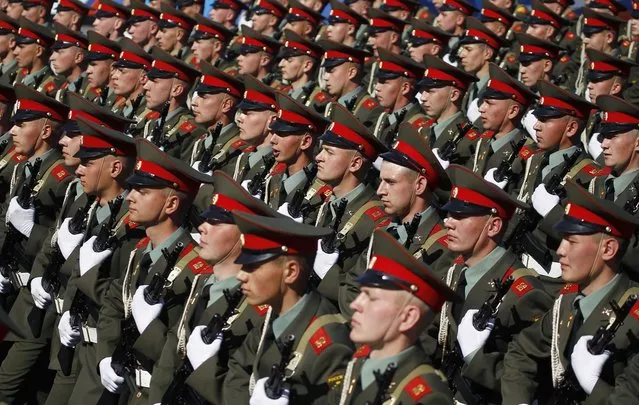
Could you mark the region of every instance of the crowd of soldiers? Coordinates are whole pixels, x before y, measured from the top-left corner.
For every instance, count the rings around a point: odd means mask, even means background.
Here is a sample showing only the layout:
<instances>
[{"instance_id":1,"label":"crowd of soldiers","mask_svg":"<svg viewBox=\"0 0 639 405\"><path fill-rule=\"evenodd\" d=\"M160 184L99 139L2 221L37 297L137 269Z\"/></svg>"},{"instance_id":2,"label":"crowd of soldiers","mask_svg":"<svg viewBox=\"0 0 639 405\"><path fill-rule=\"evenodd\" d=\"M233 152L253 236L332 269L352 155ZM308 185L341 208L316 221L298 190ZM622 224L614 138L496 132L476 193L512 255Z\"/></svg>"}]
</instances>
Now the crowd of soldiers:
<instances>
[{"instance_id":1,"label":"crowd of soldiers","mask_svg":"<svg viewBox=\"0 0 639 405\"><path fill-rule=\"evenodd\" d=\"M0 227L0 400L10 404L274 405L297 404L507 404L639 404L639 42L639 0L628 10L618 0L592 0L576 11L571 0L533 0L529 8L509 0L484 0L480 9L465 0L437 0L427 7L411 0L216 0L205 18L203 0L98 1L90 7L77 0L39 0L0 0Z\"/></svg>"}]
</instances>

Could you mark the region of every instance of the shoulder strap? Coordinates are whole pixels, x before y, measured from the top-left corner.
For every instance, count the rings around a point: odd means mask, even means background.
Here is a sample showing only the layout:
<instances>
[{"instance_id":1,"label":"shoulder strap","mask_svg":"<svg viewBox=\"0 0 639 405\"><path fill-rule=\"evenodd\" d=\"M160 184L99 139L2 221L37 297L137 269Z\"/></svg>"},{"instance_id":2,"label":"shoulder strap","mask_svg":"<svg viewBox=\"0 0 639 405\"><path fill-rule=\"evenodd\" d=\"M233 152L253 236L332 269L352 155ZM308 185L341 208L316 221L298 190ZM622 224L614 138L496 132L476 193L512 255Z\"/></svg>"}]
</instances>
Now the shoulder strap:
<instances>
[{"instance_id":1,"label":"shoulder strap","mask_svg":"<svg viewBox=\"0 0 639 405\"><path fill-rule=\"evenodd\" d=\"M34 188L33 193L37 194L42 186L46 180L51 174L54 169L58 167L60 164L64 163L64 159L59 159L54 162L49 166L45 172L40 178L40 179Z\"/></svg>"},{"instance_id":2,"label":"shoulder strap","mask_svg":"<svg viewBox=\"0 0 639 405\"><path fill-rule=\"evenodd\" d=\"M592 160L585 158L587 159L583 159L573 166L568 173L565 178L566 179L571 179L576 175L586 166L591 163L592 163Z\"/></svg>"},{"instance_id":3,"label":"shoulder strap","mask_svg":"<svg viewBox=\"0 0 639 405\"><path fill-rule=\"evenodd\" d=\"M447 232L447 228L442 228L437 230L428 236L428 237L421 246L419 250L413 255L417 258L420 258L415 255L421 256L423 254L420 252L426 252L432 246L440 239L445 236Z\"/></svg>"},{"instance_id":4,"label":"shoulder strap","mask_svg":"<svg viewBox=\"0 0 639 405\"><path fill-rule=\"evenodd\" d=\"M338 238L344 238L347 234L355 225L364 214L367 211L372 208L381 206L381 202L373 200L369 201L360 207L342 228L338 234Z\"/></svg>"},{"instance_id":5,"label":"shoulder strap","mask_svg":"<svg viewBox=\"0 0 639 405\"><path fill-rule=\"evenodd\" d=\"M639 295L639 287L631 287L624 293L618 303L619 306L622 306L629 297L634 294Z\"/></svg>"},{"instance_id":6,"label":"shoulder strap","mask_svg":"<svg viewBox=\"0 0 639 405\"><path fill-rule=\"evenodd\" d=\"M426 374L434 374L444 381L447 381L446 377L444 376L442 372L436 369L431 366L426 364L422 364L416 368L399 382L391 396L395 402L399 401L402 392L411 381L415 378L421 375Z\"/></svg>"}]
</instances>

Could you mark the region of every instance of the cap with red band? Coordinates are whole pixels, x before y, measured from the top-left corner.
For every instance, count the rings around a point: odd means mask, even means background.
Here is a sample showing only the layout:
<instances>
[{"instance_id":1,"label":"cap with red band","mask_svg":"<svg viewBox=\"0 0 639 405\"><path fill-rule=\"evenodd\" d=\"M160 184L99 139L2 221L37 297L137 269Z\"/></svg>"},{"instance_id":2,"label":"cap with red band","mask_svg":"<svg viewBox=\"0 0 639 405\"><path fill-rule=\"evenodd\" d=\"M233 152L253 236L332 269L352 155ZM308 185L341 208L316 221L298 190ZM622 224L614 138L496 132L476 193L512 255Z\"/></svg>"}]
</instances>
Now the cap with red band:
<instances>
[{"instance_id":1,"label":"cap with red band","mask_svg":"<svg viewBox=\"0 0 639 405\"><path fill-rule=\"evenodd\" d=\"M479 43L483 43L494 49L499 49L501 45L501 41L499 37L495 35L495 33L489 29L480 21L472 17L466 17L466 29L460 41L461 44Z\"/></svg>"},{"instance_id":2,"label":"cap with red band","mask_svg":"<svg viewBox=\"0 0 639 405\"><path fill-rule=\"evenodd\" d=\"M26 39L28 44L34 42L45 47L50 47L55 41L55 36L49 29L44 26L41 26L30 21L23 17L21 17L19 21L20 26L18 29L18 38L16 38L17 43L22 43L21 39Z\"/></svg>"},{"instance_id":3,"label":"cap with red band","mask_svg":"<svg viewBox=\"0 0 639 405\"><path fill-rule=\"evenodd\" d=\"M611 30L617 32L622 24L624 23L624 20L608 13L595 11L596 10L586 7L583 10L585 35L591 32L597 32L603 30Z\"/></svg>"},{"instance_id":4,"label":"cap with red band","mask_svg":"<svg viewBox=\"0 0 639 405\"><path fill-rule=\"evenodd\" d=\"M243 6L241 2L240 1L232 0L216 0L214 4L213 5L214 9L216 7L222 7L229 8L235 10L240 10Z\"/></svg>"},{"instance_id":5,"label":"cap with red band","mask_svg":"<svg viewBox=\"0 0 639 405\"><path fill-rule=\"evenodd\" d=\"M496 99L500 100L509 99L513 100L525 106L529 105L536 99L536 95L520 82L514 79L507 73L500 68L495 64L491 62L489 66L489 77L484 94L484 99Z\"/></svg>"},{"instance_id":6,"label":"cap with red band","mask_svg":"<svg viewBox=\"0 0 639 405\"><path fill-rule=\"evenodd\" d=\"M476 9L472 5L465 1L461 0L444 0L442 4L442 9L439 11L451 11L455 10L460 12L468 16L472 15Z\"/></svg>"},{"instance_id":7,"label":"cap with red band","mask_svg":"<svg viewBox=\"0 0 639 405\"><path fill-rule=\"evenodd\" d=\"M55 32L56 32L54 39L56 43L54 46L54 49L58 45L62 47L75 46L85 49L87 49L89 44L89 40L82 33L70 30L58 23L54 23Z\"/></svg>"},{"instance_id":8,"label":"cap with red band","mask_svg":"<svg viewBox=\"0 0 639 405\"><path fill-rule=\"evenodd\" d=\"M80 150L75 156L80 159L96 159L107 155L122 156L135 156L136 151L134 139L126 135L92 120L88 119L84 117L78 117L78 128L81 135L80 142Z\"/></svg>"},{"instance_id":9,"label":"cap with red band","mask_svg":"<svg viewBox=\"0 0 639 405\"><path fill-rule=\"evenodd\" d=\"M331 145L342 148L357 150L370 160L375 161L378 155L387 151L387 148L373 135L369 129L362 124L344 107L338 103L332 103L331 115L329 118L332 122L328 127L323 135L319 138L324 144Z\"/></svg>"},{"instance_id":10,"label":"cap with red band","mask_svg":"<svg viewBox=\"0 0 639 405\"><path fill-rule=\"evenodd\" d=\"M438 57L430 55L424 55L424 63L426 67L423 80L418 83L418 87L423 88L433 88L447 86L452 86L464 91L467 90L472 82L476 82L478 79L474 76L445 62Z\"/></svg>"},{"instance_id":11,"label":"cap with red band","mask_svg":"<svg viewBox=\"0 0 639 405\"><path fill-rule=\"evenodd\" d=\"M413 79L421 78L424 72L425 66L412 60L411 58L400 55L394 53L380 48L378 51L378 66L379 68L376 74L378 78L387 79L402 77Z\"/></svg>"},{"instance_id":12,"label":"cap with red band","mask_svg":"<svg viewBox=\"0 0 639 405\"><path fill-rule=\"evenodd\" d=\"M117 68L122 67L128 68L149 70L153 61L153 57L138 45L128 38L122 38L119 43L121 47L121 51L118 56L118 60L113 66Z\"/></svg>"},{"instance_id":13,"label":"cap with red band","mask_svg":"<svg viewBox=\"0 0 639 405\"><path fill-rule=\"evenodd\" d=\"M125 6L119 4L108 0L101 0L97 5L97 16L100 16L100 13L103 13L115 16L121 18L128 18L129 11L127 10Z\"/></svg>"},{"instance_id":14,"label":"cap with red band","mask_svg":"<svg viewBox=\"0 0 639 405\"><path fill-rule=\"evenodd\" d=\"M84 5L85 4L76 1L66 0L60 0L58 4L58 10L63 11L67 10L75 12L82 15L86 15L90 9Z\"/></svg>"},{"instance_id":15,"label":"cap with red band","mask_svg":"<svg viewBox=\"0 0 639 405\"><path fill-rule=\"evenodd\" d=\"M17 122L33 120L41 118L47 118L59 122L63 122L67 119L69 108L65 105L26 86L20 84L15 86L16 99L15 112L12 118Z\"/></svg>"},{"instance_id":16,"label":"cap with red band","mask_svg":"<svg viewBox=\"0 0 639 405\"><path fill-rule=\"evenodd\" d=\"M368 20L350 7L344 3L338 0L330 0L331 10L329 14L328 23L329 25L342 22L341 23L345 22L353 25L356 27L363 25L368 24Z\"/></svg>"},{"instance_id":17,"label":"cap with red band","mask_svg":"<svg viewBox=\"0 0 639 405\"><path fill-rule=\"evenodd\" d=\"M369 30L377 31L390 30L397 32L402 32L404 27L406 23L405 22L386 13L378 9L369 9Z\"/></svg>"},{"instance_id":18,"label":"cap with red band","mask_svg":"<svg viewBox=\"0 0 639 405\"><path fill-rule=\"evenodd\" d=\"M159 78L163 79L176 78L188 82L193 82L200 76L200 72L181 60L174 57L162 50L158 47L154 47L151 52L154 59L151 65L151 69L147 75L148 79L154 79Z\"/></svg>"},{"instance_id":19,"label":"cap with red band","mask_svg":"<svg viewBox=\"0 0 639 405\"><path fill-rule=\"evenodd\" d=\"M538 117L556 117L566 115L571 115L583 120L587 118L592 110L598 108L575 94L562 89L546 81L540 81L538 86L540 97L538 106L534 111L534 115Z\"/></svg>"},{"instance_id":20,"label":"cap with red band","mask_svg":"<svg viewBox=\"0 0 639 405\"><path fill-rule=\"evenodd\" d=\"M319 40L318 43L325 51L324 56L323 54L324 60L322 67L330 68L348 62L364 65L366 58L373 55L365 50L353 48L330 40Z\"/></svg>"},{"instance_id":21,"label":"cap with red band","mask_svg":"<svg viewBox=\"0 0 639 405\"><path fill-rule=\"evenodd\" d=\"M196 23L193 28L193 35L194 39L199 39L214 38L219 40L224 43L228 42L234 35L232 31L221 25L213 21L198 15L195 15L195 21Z\"/></svg>"},{"instance_id":22,"label":"cap with red band","mask_svg":"<svg viewBox=\"0 0 639 405\"><path fill-rule=\"evenodd\" d=\"M89 60L108 59L117 60L121 50L120 45L93 31L89 31L87 34L89 44L88 49Z\"/></svg>"},{"instance_id":23,"label":"cap with red band","mask_svg":"<svg viewBox=\"0 0 639 405\"><path fill-rule=\"evenodd\" d=\"M515 33L515 37L520 45L520 54L526 55L536 60L544 58L549 59L553 59L557 58L561 49L558 45L526 34L519 33Z\"/></svg>"},{"instance_id":24,"label":"cap with red band","mask_svg":"<svg viewBox=\"0 0 639 405\"><path fill-rule=\"evenodd\" d=\"M74 121L83 118L99 125L123 132L127 130L135 121L124 118L122 115L114 113L109 109L87 100L76 93L70 92L68 95L68 104L70 108L64 129L68 131L73 131L78 132L77 125Z\"/></svg>"},{"instance_id":25,"label":"cap with red band","mask_svg":"<svg viewBox=\"0 0 639 405\"><path fill-rule=\"evenodd\" d=\"M277 134L288 133L301 133L305 132L314 135L318 135L324 132L330 121L325 119L323 115L317 113L314 109L310 108L286 95L279 93L277 95L277 103L279 108L277 118L270 126L271 131Z\"/></svg>"},{"instance_id":26,"label":"cap with red band","mask_svg":"<svg viewBox=\"0 0 639 405\"><path fill-rule=\"evenodd\" d=\"M321 16L320 14L298 2L295 0L290 0L289 3L288 16L287 14L286 19L291 20L304 20L314 25L318 24L320 22Z\"/></svg>"}]
</instances>

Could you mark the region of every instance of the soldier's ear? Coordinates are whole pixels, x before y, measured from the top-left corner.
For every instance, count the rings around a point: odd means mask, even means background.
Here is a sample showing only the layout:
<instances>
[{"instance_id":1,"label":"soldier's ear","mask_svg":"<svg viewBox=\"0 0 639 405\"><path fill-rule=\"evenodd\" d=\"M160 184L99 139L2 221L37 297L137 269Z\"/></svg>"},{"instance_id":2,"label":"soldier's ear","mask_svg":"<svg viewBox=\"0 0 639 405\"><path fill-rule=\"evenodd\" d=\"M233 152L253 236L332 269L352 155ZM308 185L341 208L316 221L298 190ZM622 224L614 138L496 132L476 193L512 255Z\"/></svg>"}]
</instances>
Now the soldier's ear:
<instances>
[{"instance_id":1,"label":"soldier's ear","mask_svg":"<svg viewBox=\"0 0 639 405\"><path fill-rule=\"evenodd\" d=\"M509 105L506 117L511 120L515 119L520 113L520 112L522 108L521 104L517 103L518 102L514 102Z\"/></svg>"},{"instance_id":2,"label":"soldier's ear","mask_svg":"<svg viewBox=\"0 0 639 405\"><path fill-rule=\"evenodd\" d=\"M119 31L122 26L123 26L124 20L120 18L116 18L115 24L114 25L114 29L115 31Z\"/></svg>"},{"instance_id":3,"label":"soldier's ear","mask_svg":"<svg viewBox=\"0 0 639 405\"><path fill-rule=\"evenodd\" d=\"M609 261L613 259L617 254L620 248L620 243L618 239L605 235L604 235L602 240L600 249L601 249L600 255L603 261Z\"/></svg>"},{"instance_id":4,"label":"soldier's ear","mask_svg":"<svg viewBox=\"0 0 639 405\"><path fill-rule=\"evenodd\" d=\"M399 321L398 328L400 332L405 333L411 331L420 321L421 316L420 311L417 305L410 303L403 308L398 315Z\"/></svg>"},{"instance_id":5,"label":"soldier's ear","mask_svg":"<svg viewBox=\"0 0 639 405\"><path fill-rule=\"evenodd\" d=\"M74 61L76 65L80 65L84 60L85 56L84 50L83 52L80 48L74 57Z\"/></svg>"},{"instance_id":6,"label":"soldier's ear","mask_svg":"<svg viewBox=\"0 0 639 405\"><path fill-rule=\"evenodd\" d=\"M287 285L291 285L296 284L300 280L303 273L301 265L299 261L294 258L294 256L284 256L283 276L282 278L283 282Z\"/></svg>"},{"instance_id":7,"label":"soldier's ear","mask_svg":"<svg viewBox=\"0 0 639 405\"><path fill-rule=\"evenodd\" d=\"M487 235L491 238L493 238L497 236L501 233L504 223L503 219L501 217L495 216L491 216L487 225Z\"/></svg>"},{"instance_id":8,"label":"soldier's ear","mask_svg":"<svg viewBox=\"0 0 639 405\"><path fill-rule=\"evenodd\" d=\"M80 15L74 12L71 17L71 25L74 26L78 25L80 23L81 17Z\"/></svg>"},{"instance_id":9,"label":"soldier's ear","mask_svg":"<svg viewBox=\"0 0 639 405\"><path fill-rule=\"evenodd\" d=\"M394 31L391 31L390 40L391 38L391 44L400 44L401 36L400 34Z\"/></svg>"},{"instance_id":10,"label":"soldier's ear","mask_svg":"<svg viewBox=\"0 0 639 405\"><path fill-rule=\"evenodd\" d=\"M356 32L356 29L354 25L352 24L348 24L347 33L347 35L354 36L355 36Z\"/></svg>"},{"instance_id":11,"label":"soldier's ear","mask_svg":"<svg viewBox=\"0 0 639 405\"><path fill-rule=\"evenodd\" d=\"M184 29L180 28L178 28L176 32L176 37L178 42L182 40L184 37L186 33Z\"/></svg>"},{"instance_id":12,"label":"soldier's ear","mask_svg":"<svg viewBox=\"0 0 639 405\"><path fill-rule=\"evenodd\" d=\"M425 176L419 175L418 175L415 182L415 193L417 196L422 195L426 192L427 188L428 182Z\"/></svg>"},{"instance_id":13,"label":"soldier's ear","mask_svg":"<svg viewBox=\"0 0 639 405\"><path fill-rule=\"evenodd\" d=\"M544 59L543 62L544 63L543 70L544 74L549 74L552 72L553 68L553 64L551 60L549 59Z\"/></svg>"},{"instance_id":14,"label":"soldier's ear","mask_svg":"<svg viewBox=\"0 0 639 405\"><path fill-rule=\"evenodd\" d=\"M442 47L438 44L433 44L433 45L431 48L431 53L434 57L435 56L439 55L442 49Z\"/></svg>"}]
</instances>

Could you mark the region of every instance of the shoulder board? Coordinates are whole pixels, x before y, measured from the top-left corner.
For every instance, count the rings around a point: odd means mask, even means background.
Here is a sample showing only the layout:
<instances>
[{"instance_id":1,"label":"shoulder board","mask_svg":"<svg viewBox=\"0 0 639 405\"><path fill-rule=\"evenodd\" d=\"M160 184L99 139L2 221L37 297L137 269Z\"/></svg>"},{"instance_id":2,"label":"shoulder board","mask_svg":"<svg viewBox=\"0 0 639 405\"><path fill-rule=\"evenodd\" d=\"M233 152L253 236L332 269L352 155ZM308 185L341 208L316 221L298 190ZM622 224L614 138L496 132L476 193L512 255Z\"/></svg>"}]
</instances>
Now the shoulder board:
<instances>
[{"instance_id":1,"label":"shoulder board","mask_svg":"<svg viewBox=\"0 0 639 405\"><path fill-rule=\"evenodd\" d=\"M265 304L261 305L257 305L253 306L257 314L263 317L264 316L265 316L268 311L269 307L269 305Z\"/></svg>"},{"instance_id":2,"label":"shoulder board","mask_svg":"<svg viewBox=\"0 0 639 405\"><path fill-rule=\"evenodd\" d=\"M232 143L230 147L234 149L241 149L246 145L247 145L243 140L239 139L238 140Z\"/></svg>"},{"instance_id":3,"label":"shoulder board","mask_svg":"<svg viewBox=\"0 0 639 405\"><path fill-rule=\"evenodd\" d=\"M420 128L425 127L429 127L435 124L437 120L433 119L428 119L424 117L418 115L414 117L418 118L411 121L410 119L409 122L415 127Z\"/></svg>"},{"instance_id":4,"label":"shoulder board","mask_svg":"<svg viewBox=\"0 0 639 405\"><path fill-rule=\"evenodd\" d=\"M434 235L444 229L438 224L436 224L430 232L427 237L427 238L433 235ZM443 236L437 240L437 242L446 248L448 248L448 242L447 235Z\"/></svg>"},{"instance_id":5,"label":"shoulder board","mask_svg":"<svg viewBox=\"0 0 639 405\"><path fill-rule=\"evenodd\" d=\"M59 182L60 182L70 175L70 174L65 167L61 164L58 164L51 172L51 173L55 179Z\"/></svg>"},{"instance_id":6,"label":"shoulder board","mask_svg":"<svg viewBox=\"0 0 639 405\"><path fill-rule=\"evenodd\" d=\"M419 401L423 397L428 394L432 392L432 389L426 381L420 376L416 376L404 387L404 391L411 397L413 401Z\"/></svg>"},{"instance_id":7,"label":"shoulder board","mask_svg":"<svg viewBox=\"0 0 639 405\"><path fill-rule=\"evenodd\" d=\"M25 68L20 69L20 74L24 76L28 75L29 69L25 67Z\"/></svg>"},{"instance_id":8,"label":"shoulder board","mask_svg":"<svg viewBox=\"0 0 639 405\"><path fill-rule=\"evenodd\" d=\"M382 228L387 226L391 223L391 219L389 218L387 218L377 224L376 227L377 228Z\"/></svg>"},{"instance_id":9,"label":"shoulder board","mask_svg":"<svg viewBox=\"0 0 639 405\"><path fill-rule=\"evenodd\" d=\"M179 256L180 259L184 257L193 250L195 246L193 243L189 243L186 247L184 247Z\"/></svg>"},{"instance_id":10,"label":"shoulder board","mask_svg":"<svg viewBox=\"0 0 639 405\"><path fill-rule=\"evenodd\" d=\"M610 174L611 172L611 168L609 167L602 167L598 165L592 163L586 165L582 168L581 172L585 173L589 175L597 177Z\"/></svg>"},{"instance_id":11,"label":"shoulder board","mask_svg":"<svg viewBox=\"0 0 639 405\"><path fill-rule=\"evenodd\" d=\"M467 133L465 137L471 140L474 140L478 138L479 137L479 133L473 128Z\"/></svg>"},{"instance_id":12,"label":"shoulder board","mask_svg":"<svg viewBox=\"0 0 639 405\"><path fill-rule=\"evenodd\" d=\"M156 119L160 117L160 113L156 111L151 111L144 117L149 120L154 119Z\"/></svg>"},{"instance_id":13,"label":"shoulder board","mask_svg":"<svg viewBox=\"0 0 639 405\"><path fill-rule=\"evenodd\" d=\"M639 320L639 300L637 301L636 301L632 308L631 307L630 313L635 319Z\"/></svg>"},{"instance_id":14,"label":"shoulder board","mask_svg":"<svg viewBox=\"0 0 639 405\"><path fill-rule=\"evenodd\" d=\"M428 9L424 9L419 13L417 18L420 19L425 20L429 18L430 16L430 12Z\"/></svg>"},{"instance_id":15,"label":"shoulder board","mask_svg":"<svg viewBox=\"0 0 639 405\"><path fill-rule=\"evenodd\" d=\"M314 96L314 100L320 103L324 103L326 101L330 99L330 98L327 94L322 91L320 91Z\"/></svg>"},{"instance_id":16,"label":"shoulder board","mask_svg":"<svg viewBox=\"0 0 639 405\"><path fill-rule=\"evenodd\" d=\"M534 150L529 146L524 146L519 152L519 156L524 160L526 160L535 154L540 152L543 150L541 149Z\"/></svg>"},{"instance_id":17,"label":"shoulder board","mask_svg":"<svg viewBox=\"0 0 639 405\"><path fill-rule=\"evenodd\" d=\"M357 350L353 355L354 358L362 358L366 357L370 354L371 350L371 346L367 344L363 344L365 345L360 346Z\"/></svg>"},{"instance_id":18,"label":"shoulder board","mask_svg":"<svg viewBox=\"0 0 639 405\"><path fill-rule=\"evenodd\" d=\"M144 247L146 247L150 242L150 238L148 237L144 237L139 241L135 247L137 249Z\"/></svg>"},{"instance_id":19,"label":"shoulder board","mask_svg":"<svg viewBox=\"0 0 639 405\"><path fill-rule=\"evenodd\" d=\"M328 200L328 199L332 194L332 188L328 185L324 184L317 192L316 195L317 195L323 198L324 201Z\"/></svg>"},{"instance_id":20,"label":"shoulder board","mask_svg":"<svg viewBox=\"0 0 639 405\"><path fill-rule=\"evenodd\" d=\"M564 64L569 62L571 59L569 55L565 55L561 57L559 61L560 63L564 63Z\"/></svg>"},{"instance_id":21,"label":"shoulder board","mask_svg":"<svg viewBox=\"0 0 639 405\"><path fill-rule=\"evenodd\" d=\"M622 41L621 44L622 47L626 48L630 47L631 43L628 39L626 39Z\"/></svg>"},{"instance_id":22,"label":"shoulder board","mask_svg":"<svg viewBox=\"0 0 639 405\"><path fill-rule=\"evenodd\" d=\"M517 59L514 54L510 53L509 53L506 58L506 62L512 64L516 62L517 60Z\"/></svg>"},{"instance_id":23,"label":"shoulder board","mask_svg":"<svg viewBox=\"0 0 639 405\"><path fill-rule=\"evenodd\" d=\"M384 211L378 206L374 206L365 211L365 214L374 221L376 221L384 217L385 215Z\"/></svg>"},{"instance_id":24,"label":"shoulder board","mask_svg":"<svg viewBox=\"0 0 639 405\"><path fill-rule=\"evenodd\" d=\"M129 229L134 229L138 227L139 225L139 223L130 220L130 214L128 213L123 222L125 226Z\"/></svg>"},{"instance_id":25,"label":"shoulder board","mask_svg":"<svg viewBox=\"0 0 639 405\"><path fill-rule=\"evenodd\" d=\"M492 138L495 133L495 131L491 130L487 130L483 132L480 137L484 139L487 139Z\"/></svg>"},{"instance_id":26,"label":"shoulder board","mask_svg":"<svg viewBox=\"0 0 639 405\"><path fill-rule=\"evenodd\" d=\"M331 341L330 337L324 328L325 327L321 327L311 336L309 342L311 346L317 355L321 354L322 352L332 344L332 339Z\"/></svg>"},{"instance_id":27,"label":"shoulder board","mask_svg":"<svg viewBox=\"0 0 639 405\"><path fill-rule=\"evenodd\" d=\"M101 93L101 88L94 87L89 89L94 95L99 96Z\"/></svg>"},{"instance_id":28,"label":"shoulder board","mask_svg":"<svg viewBox=\"0 0 639 405\"><path fill-rule=\"evenodd\" d=\"M455 264L463 264L464 262L464 260L462 256L461 255L457 257L453 262Z\"/></svg>"},{"instance_id":29,"label":"shoulder board","mask_svg":"<svg viewBox=\"0 0 639 405\"><path fill-rule=\"evenodd\" d=\"M563 295L572 293L576 293L580 290L578 284L574 283L566 283L568 284L564 285L559 292L560 295Z\"/></svg>"},{"instance_id":30,"label":"shoulder board","mask_svg":"<svg viewBox=\"0 0 639 405\"><path fill-rule=\"evenodd\" d=\"M533 289L533 286L523 278L520 278L520 279L516 281L512 284L510 289L519 297L521 297Z\"/></svg>"},{"instance_id":31,"label":"shoulder board","mask_svg":"<svg viewBox=\"0 0 639 405\"><path fill-rule=\"evenodd\" d=\"M375 108L379 105L377 101L372 98L367 99L362 105L366 108L370 110L374 109Z\"/></svg>"},{"instance_id":32,"label":"shoulder board","mask_svg":"<svg viewBox=\"0 0 639 405\"><path fill-rule=\"evenodd\" d=\"M17 153L13 155L12 159L17 162L21 162L27 159L28 158L24 155L18 154Z\"/></svg>"},{"instance_id":33,"label":"shoulder board","mask_svg":"<svg viewBox=\"0 0 639 405\"><path fill-rule=\"evenodd\" d=\"M516 24L512 26L513 30L513 31L517 33L521 33L524 32L524 25L522 24Z\"/></svg>"},{"instance_id":34,"label":"shoulder board","mask_svg":"<svg viewBox=\"0 0 639 405\"><path fill-rule=\"evenodd\" d=\"M54 82L51 81L45 85L44 90L48 93L50 93L56 90L57 88Z\"/></svg>"},{"instance_id":35,"label":"shoulder board","mask_svg":"<svg viewBox=\"0 0 639 405\"><path fill-rule=\"evenodd\" d=\"M60 89L62 89L63 90L68 88L69 86L69 82L65 81L60 87Z\"/></svg>"},{"instance_id":36,"label":"shoulder board","mask_svg":"<svg viewBox=\"0 0 639 405\"><path fill-rule=\"evenodd\" d=\"M281 162L276 164L270 174L272 176L280 174L284 172L285 171L287 167L286 163Z\"/></svg>"},{"instance_id":37,"label":"shoulder board","mask_svg":"<svg viewBox=\"0 0 639 405\"><path fill-rule=\"evenodd\" d=\"M575 39L575 35L572 31L568 30L565 35L564 38L568 40L572 40ZM571 58L567 55L564 56L564 57L568 57L569 60ZM563 59L564 58L562 56L562 61Z\"/></svg>"},{"instance_id":38,"label":"shoulder board","mask_svg":"<svg viewBox=\"0 0 639 405\"><path fill-rule=\"evenodd\" d=\"M192 123L193 122L186 120L188 121L186 121L180 125L179 129L184 133L189 133L193 131L193 130L197 128L196 124Z\"/></svg>"},{"instance_id":39,"label":"shoulder board","mask_svg":"<svg viewBox=\"0 0 639 405\"><path fill-rule=\"evenodd\" d=\"M193 274L213 274L213 267L205 261L198 254L195 258L188 262L187 266L190 268Z\"/></svg>"}]
</instances>

